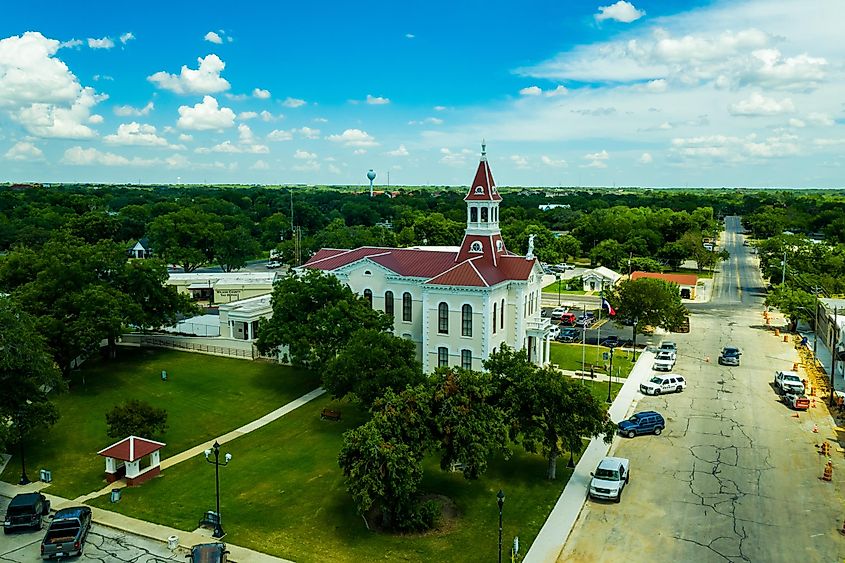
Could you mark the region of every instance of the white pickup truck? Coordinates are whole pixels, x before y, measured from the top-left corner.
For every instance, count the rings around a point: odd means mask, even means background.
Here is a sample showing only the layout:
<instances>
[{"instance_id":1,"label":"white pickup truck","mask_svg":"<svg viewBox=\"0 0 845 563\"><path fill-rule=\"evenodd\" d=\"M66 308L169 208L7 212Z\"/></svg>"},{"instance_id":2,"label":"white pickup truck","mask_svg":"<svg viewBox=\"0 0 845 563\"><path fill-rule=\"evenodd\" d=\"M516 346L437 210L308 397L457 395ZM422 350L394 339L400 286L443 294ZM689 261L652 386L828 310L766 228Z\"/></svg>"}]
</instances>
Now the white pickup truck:
<instances>
[{"instance_id":1,"label":"white pickup truck","mask_svg":"<svg viewBox=\"0 0 845 563\"><path fill-rule=\"evenodd\" d=\"M779 394L785 394L789 393L799 395L803 395L805 391L804 385L798 373L791 371L784 371L778 370L775 374L774 383Z\"/></svg>"},{"instance_id":2,"label":"white pickup truck","mask_svg":"<svg viewBox=\"0 0 845 563\"><path fill-rule=\"evenodd\" d=\"M674 368L675 362L675 354L667 350L663 351L659 351L656 355L652 368L655 371L664 371L669 372Z\"/></svg>"},{"instance_id":3,"label":"white pickup truck","mask_svg":"<svg viewBox=\"0 0 845 563\"><path fill-rule=\"evenodd\" d=\"M591 474L592 479L589 485L588 494L588 498L597 498L611 500L617 503L621 501L622 492L630 477L629 466L629 460L625 458L611 457L605 457Z\"/></svg>"}]
</instances>

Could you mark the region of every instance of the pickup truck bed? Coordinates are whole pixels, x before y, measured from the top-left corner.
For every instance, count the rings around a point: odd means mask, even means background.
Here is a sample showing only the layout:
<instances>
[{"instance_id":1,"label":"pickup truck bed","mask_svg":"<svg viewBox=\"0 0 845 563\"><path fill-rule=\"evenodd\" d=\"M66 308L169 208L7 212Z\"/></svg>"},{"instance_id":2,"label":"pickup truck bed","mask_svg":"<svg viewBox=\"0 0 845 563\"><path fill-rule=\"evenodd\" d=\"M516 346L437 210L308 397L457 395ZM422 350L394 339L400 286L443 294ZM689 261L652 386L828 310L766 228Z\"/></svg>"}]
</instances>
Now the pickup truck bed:
<instances>
[{"instance_id":1,"label":"pickup truck bed","mask_svg":"<svg viewBox=\"0 0 845 563\"><path fill-rule=\"evenodd\" d=\"M87 507L78 507L61 510L57 512L41 543L41 559L49 559L55 557L67 557L81 554L91 525L91 510Z\"/></svg>"}]
</instances>

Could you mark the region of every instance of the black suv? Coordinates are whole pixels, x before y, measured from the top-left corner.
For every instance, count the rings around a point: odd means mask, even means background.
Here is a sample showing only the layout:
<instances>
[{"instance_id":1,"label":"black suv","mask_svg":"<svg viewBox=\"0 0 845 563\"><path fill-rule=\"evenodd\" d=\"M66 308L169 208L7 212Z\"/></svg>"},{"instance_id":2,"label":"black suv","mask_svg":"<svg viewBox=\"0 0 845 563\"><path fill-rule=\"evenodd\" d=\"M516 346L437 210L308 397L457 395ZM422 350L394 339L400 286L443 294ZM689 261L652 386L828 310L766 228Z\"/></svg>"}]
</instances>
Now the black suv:
<instances>
[{"instance_id":1,"label":"black suv","mask_svg":"<svg viewBox=\"0 0 845 563\"><path fill-rule=\"evenodd\" d=\"M42 529L43 523L42 516L48 516L50 509L50 502L40 493L30 493L18 494L11 500L7 508L4 523L4 532L9 533L14 530L21 529L31 529L38 530Z\"/></svg>"}]
</instances>

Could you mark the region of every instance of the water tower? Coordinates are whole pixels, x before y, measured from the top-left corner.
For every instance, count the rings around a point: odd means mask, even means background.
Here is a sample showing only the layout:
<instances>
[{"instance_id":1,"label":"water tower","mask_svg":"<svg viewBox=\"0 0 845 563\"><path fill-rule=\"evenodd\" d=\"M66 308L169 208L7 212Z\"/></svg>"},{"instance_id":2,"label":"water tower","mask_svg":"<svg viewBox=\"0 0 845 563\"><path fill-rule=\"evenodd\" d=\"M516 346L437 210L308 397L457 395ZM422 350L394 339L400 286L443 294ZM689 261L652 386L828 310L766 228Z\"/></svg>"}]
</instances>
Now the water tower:
<instances>
[{"instance_id":1,"label":"water tower","mask_svg":"<svg viewBox=\"0 0 845 563\"><path fill-rule=\"evenodd\" d=\"M373 197L373 182L376 177L376 173L373 169L369 169L367 173L367 178L369 179L370 185L370 197Z\"/></svg>"}]
</instances>

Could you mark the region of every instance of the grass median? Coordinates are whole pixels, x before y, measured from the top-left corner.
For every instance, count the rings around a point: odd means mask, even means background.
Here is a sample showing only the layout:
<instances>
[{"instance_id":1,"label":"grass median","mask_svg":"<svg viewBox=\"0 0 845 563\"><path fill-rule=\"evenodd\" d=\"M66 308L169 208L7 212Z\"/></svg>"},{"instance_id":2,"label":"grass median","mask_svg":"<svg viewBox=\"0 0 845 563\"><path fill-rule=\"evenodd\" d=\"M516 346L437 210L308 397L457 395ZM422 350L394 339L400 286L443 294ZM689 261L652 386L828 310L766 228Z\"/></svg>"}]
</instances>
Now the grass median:
<instances>
[{"instance_id":1,"label":"grass median","mask_svg":"<svg viewBox=\"0 0 845 563\"><path fill-rule=\"evenodd\" d=\"M590 365L595 366L594 373L607 374L610 366L609 356L605 360L603 355L611 353L609 348L603 346L589 345L583 346L579 343L564 343L552 342L550 351L551 363L556 364L562 370L581 371L584 364L588 373ZM626 378L632 369L635 361L632 352L617 348L613 355L613 377ZM585 361L582 365L582 356Z\"/></svg>"}]
</instances>

